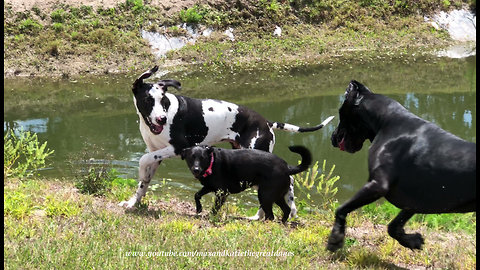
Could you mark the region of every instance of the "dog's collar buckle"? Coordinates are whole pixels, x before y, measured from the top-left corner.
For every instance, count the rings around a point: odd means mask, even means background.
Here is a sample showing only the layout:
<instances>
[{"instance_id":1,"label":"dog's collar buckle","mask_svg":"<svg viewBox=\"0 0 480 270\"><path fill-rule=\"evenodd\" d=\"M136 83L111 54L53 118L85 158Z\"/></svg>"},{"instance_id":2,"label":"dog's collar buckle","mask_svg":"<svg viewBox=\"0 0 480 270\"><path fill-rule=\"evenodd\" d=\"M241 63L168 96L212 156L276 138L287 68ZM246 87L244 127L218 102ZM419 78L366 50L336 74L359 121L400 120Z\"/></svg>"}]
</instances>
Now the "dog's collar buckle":
<instances>
[{"instance_id":1,"label":"dog's collar buckle","mask_svg":"<svg viewBox=\"0 0 480 270\"><path fill-rule=\"evenodd\" d=\"M212 151L211 156L210 164L209 166L203 175L202 175L204 178L212 174L212 169L214 161L214 156Z\"/></svg>"}]
</instances>

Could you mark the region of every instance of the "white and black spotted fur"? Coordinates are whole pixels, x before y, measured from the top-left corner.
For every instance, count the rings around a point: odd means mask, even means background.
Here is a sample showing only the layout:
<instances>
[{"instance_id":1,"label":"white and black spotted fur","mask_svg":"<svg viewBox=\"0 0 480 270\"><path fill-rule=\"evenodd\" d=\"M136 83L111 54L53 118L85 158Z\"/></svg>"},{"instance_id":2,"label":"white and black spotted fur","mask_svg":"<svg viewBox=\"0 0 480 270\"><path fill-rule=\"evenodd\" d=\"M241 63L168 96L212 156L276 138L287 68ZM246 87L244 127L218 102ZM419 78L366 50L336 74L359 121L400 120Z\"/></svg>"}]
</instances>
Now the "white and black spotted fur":
<instances>
[{"instance_id":1,"label":"white and black spotted fur","mask_svg":"<svg viewBox=\"0 0 480 270\"><path fill-rule=\"evenodd\" d=\"M135 195L128 200L119 204L131 209L136 203L141 201L156 170L162 160L173 157L178 156L183 149L197 145L211 145L226 141L230 142L233 148L246 148L257 149L272 152L275 141L273 129L281 129L293 132L304 132L318 130L328 123L333 117L332 115L319 125L307 129L284 123L270 122L256 112L245 107L221 100L205 99L196 99L168 93L166 89L170 86L180 89L180 82L173 80L161 80L155 84L142 82L158 70L157 65L150 70L145 72L134 82L132 90L134 95L134 101L140 120L140 132L150 152L141 157L139 164L139 185ZM296 209L293 199L293 177L288 194L289 205L292 210L291 216L296 216ZM263 218L264 212L260 209L254 219Z\"/></svg>"}]
</instances>

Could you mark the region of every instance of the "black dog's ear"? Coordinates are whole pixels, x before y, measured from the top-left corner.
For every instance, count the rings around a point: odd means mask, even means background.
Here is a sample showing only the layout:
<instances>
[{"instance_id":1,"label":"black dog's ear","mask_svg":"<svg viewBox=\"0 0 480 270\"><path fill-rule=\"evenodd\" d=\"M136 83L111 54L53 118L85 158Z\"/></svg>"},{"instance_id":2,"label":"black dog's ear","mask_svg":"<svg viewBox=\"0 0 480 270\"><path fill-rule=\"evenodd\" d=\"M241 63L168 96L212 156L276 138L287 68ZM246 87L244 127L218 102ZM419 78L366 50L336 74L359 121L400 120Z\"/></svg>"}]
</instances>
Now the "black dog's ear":
<instances>
[{"instance_id":1,"label":"black dog's ear","mask_svg":"<svg viewBox=\"0 0 480 270\"><path fill-rule=\"evenodd\" d=\"M166 89L170 86L174 87L179 90L181 89L181 83L175 80L162 80L157 83L161 86L162 86L163 90L166 91L168 90Z\"/></svg>"},{"instance_id":2,"label":"black dog's ear","mask_svg":"<svg viewBox=\"0 0 480 270\"><path fill-rule=\"evenodd\" d=\"M355 105L358 106L364 97L364 94L368 93L372 93L367 87L357 81L353 80L352 80L346 90L345 94L345 98L347 101L347 99Z\"/></svg>"},{"instance_id":3,"label":"black dog's ear","mask_svg":"<svg viewBox=\"0 0 480 270\"><path fill-rule=\"evenodd\" d=\"M206 146L205 149L206 149L208 154L211 154L213 152L214 148L210 146Z\"/></svg>"},{"instance_id":4,"label":"black dog's ear","mask_svg":"<svg viewBox=\"0 0 480 270\"><path fill-rule=\"evenodd\" d=\"M143 80L148 78L152 76L155 72L157 72L159 67L156 64L153 68L145 72L138 77L133 84L133 90L134 90L143 83Z\"/></svg>"}]
</instances>

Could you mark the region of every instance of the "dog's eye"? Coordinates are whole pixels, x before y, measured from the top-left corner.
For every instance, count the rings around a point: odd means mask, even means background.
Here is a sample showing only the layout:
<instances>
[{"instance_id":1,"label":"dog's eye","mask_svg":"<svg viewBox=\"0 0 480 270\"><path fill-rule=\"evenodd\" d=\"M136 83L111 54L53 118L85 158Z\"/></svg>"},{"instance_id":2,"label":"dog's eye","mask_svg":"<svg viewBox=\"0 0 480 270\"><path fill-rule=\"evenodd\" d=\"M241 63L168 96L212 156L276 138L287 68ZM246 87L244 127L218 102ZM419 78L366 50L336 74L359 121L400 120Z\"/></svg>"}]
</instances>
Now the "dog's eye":
<instances>
[{"instance_id":1,"label":"dog's eye","mask_svg":"<svg viewBox=\"0 0 480 270\"><path fill-rule=\"evenodd\" d=\"M154 103L154 99L152 97L148 96L144 98L144 102L148 104L153 104Z\"/></svg>"}]
</instances>

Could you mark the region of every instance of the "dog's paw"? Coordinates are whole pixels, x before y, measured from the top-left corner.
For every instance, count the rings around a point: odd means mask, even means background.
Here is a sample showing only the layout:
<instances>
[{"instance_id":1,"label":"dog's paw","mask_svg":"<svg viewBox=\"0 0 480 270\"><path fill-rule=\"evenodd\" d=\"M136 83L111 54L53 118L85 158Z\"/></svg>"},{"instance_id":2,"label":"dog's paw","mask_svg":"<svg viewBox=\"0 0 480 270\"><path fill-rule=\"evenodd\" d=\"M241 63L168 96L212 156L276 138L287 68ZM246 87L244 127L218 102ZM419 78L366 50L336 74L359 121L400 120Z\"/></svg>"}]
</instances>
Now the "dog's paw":
<instances>
[{"instance_id":1,"label":"dog's paw","mask_svg":"<svg viewBox=\"0 0 480 270\"><path fill-rule=\"evenodd\" d=\"M261 217L257 214L256 215L248 217L247 218L248 220L252 220L257 221L255 220L260 220Z\"/></svg>"},{"instance_id":2,"label":"dog's paw","mask_svg":"<svg viewBox=\"0 0 480 270\"><path fill-rule=\"evenodd\" d=\"M416 233L414 234L404 234L402 238L398 240L401 245L408 248L413 249L421 249L423 244L424 244L424 240L420 233Z\"/></svg>"},{"instance_id":3,"label":"dog's paw","mask_svg":"<svg viewBox=\"0 0 480 270\"><path fill-rule=\"evenodd\" d=\"M134 200L130 200L128 201L123 201L118 204L119 206L124 208L127 209L134 209L135 207L135 205L136 201Z\"/></svg>"},{"instance_id":4,"label":"dog's paw","mask_svg":"<svg viewBox=\"0 0 480 270\"><path fill-rule=\"evenodd\" d=\"M264 219L264 215L262 215L258 213L253 216L247 217L248 220L252 220L255 221Z\"/></svg>"},{"instance_id":5,"label":"dog's paw","mask_svg":"<svg viewBox=\"0 0 480 270\"><path fill-rule=\"evenodd\" d=\"M248 217L246 218L249 220L260 220L264 219L265 215L265 212L260 208L254 216Z\"/></svg>"},{"instance_id":6,"label":"dog's paw","mask_svg":"<svg viewBox=\"0 0 480 270\"><path fill-rule=\"evenodd\" d=\"M334 252L343 247L344 241L344 234L336 233L331 233L328 240L327 245L327 250Z\"/></svg>"}]
</instances>

